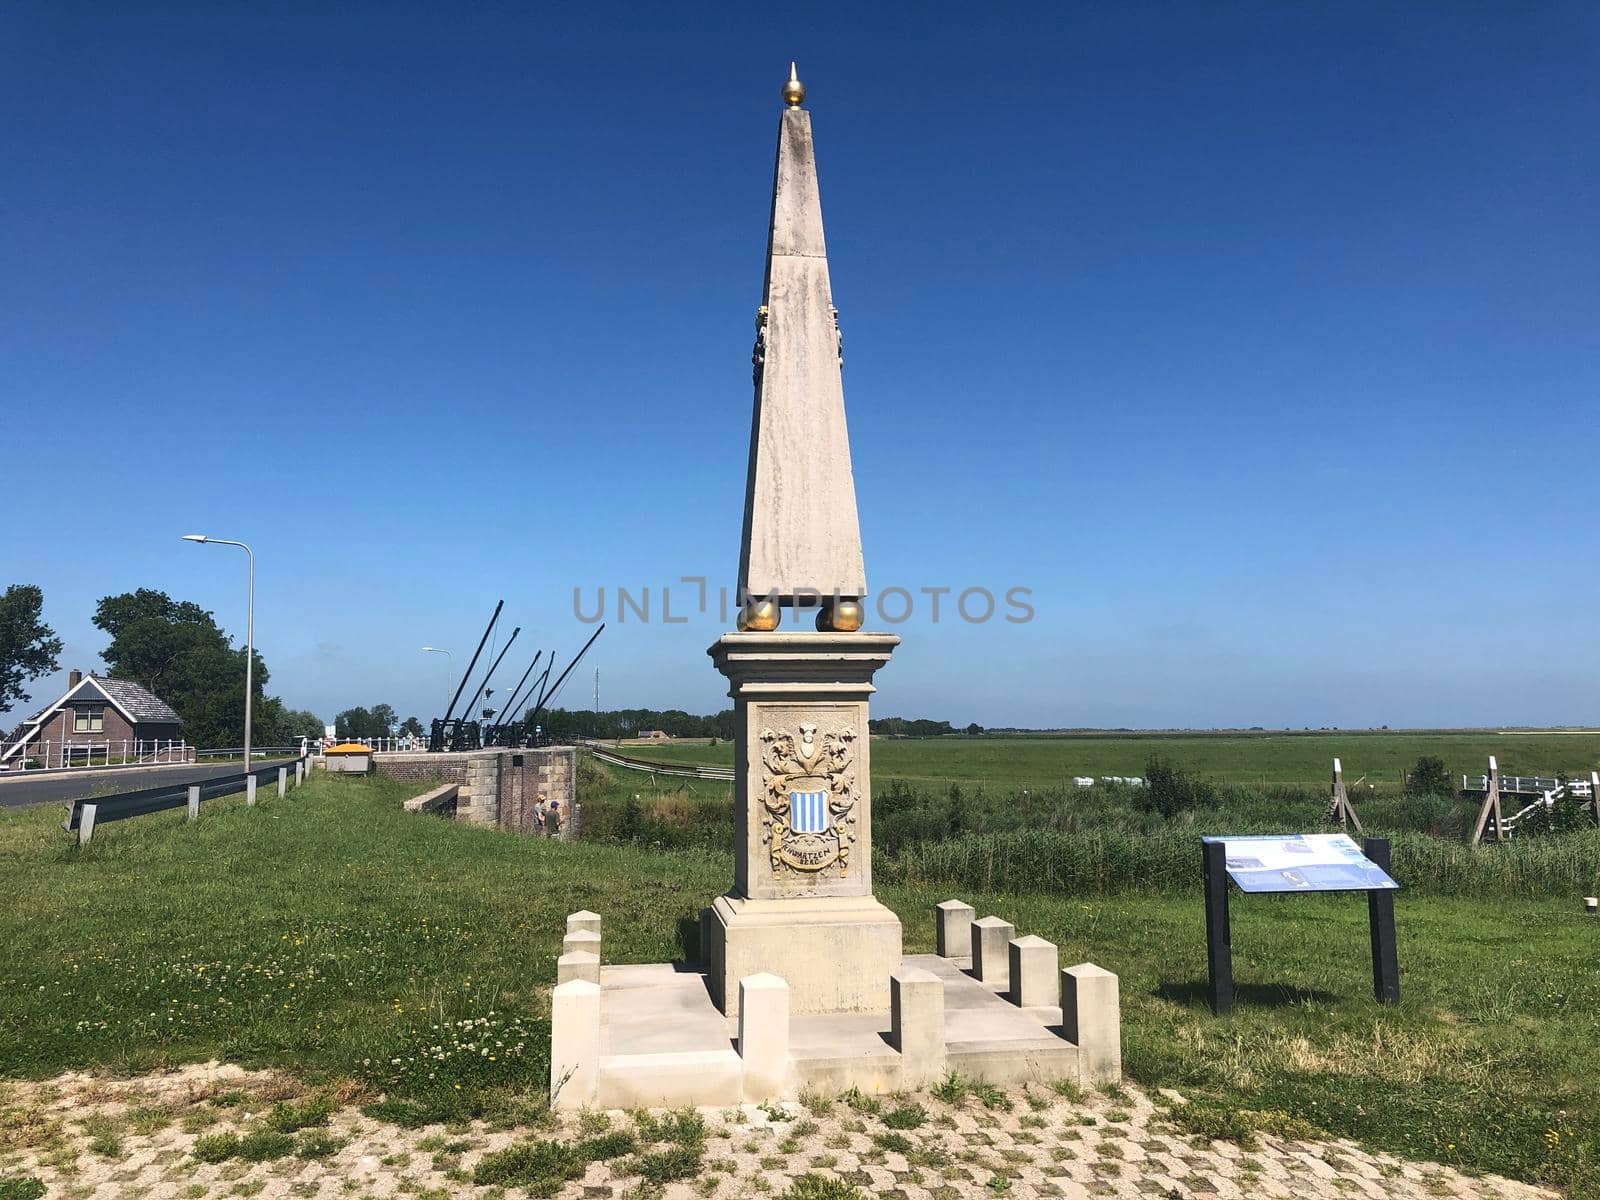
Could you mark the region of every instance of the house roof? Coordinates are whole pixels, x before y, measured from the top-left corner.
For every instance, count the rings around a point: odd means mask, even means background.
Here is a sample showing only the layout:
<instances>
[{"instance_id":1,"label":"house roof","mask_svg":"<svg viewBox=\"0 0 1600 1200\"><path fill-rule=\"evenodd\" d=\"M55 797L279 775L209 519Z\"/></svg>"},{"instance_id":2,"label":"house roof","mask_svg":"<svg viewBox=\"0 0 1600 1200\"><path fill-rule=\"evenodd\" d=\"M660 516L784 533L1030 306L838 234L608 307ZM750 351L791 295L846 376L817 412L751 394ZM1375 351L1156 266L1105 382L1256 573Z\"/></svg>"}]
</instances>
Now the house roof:
<instances>
[{"instance_id":1,"label":"house roof","mask_svg":"<svg viewBox=\"0 0 1600 1200\"><path fill-rule=\"evenodd\" d=\"M91 673L56 700L20 724L10 736L11 744L0 757L9 757L18 752L38 731L41 724L64 706L76 700L104 701L114 706L132 723L179 723L181 718L168 704L140 685L128 680L101 678Z\"/></svg>"},{"instance_id":2,"label":"house roof","mask_svg":"<svg viewBox=\"0 0 1600 1200\"><path fill-rule=\"evenodd\" d=\"M99 679L92 675L87 678L97 683L100 691L121 709L139 722L178 723L181 717L169 705L141 686L131 681L116 679Z\"/></svg>"}]
</instances>

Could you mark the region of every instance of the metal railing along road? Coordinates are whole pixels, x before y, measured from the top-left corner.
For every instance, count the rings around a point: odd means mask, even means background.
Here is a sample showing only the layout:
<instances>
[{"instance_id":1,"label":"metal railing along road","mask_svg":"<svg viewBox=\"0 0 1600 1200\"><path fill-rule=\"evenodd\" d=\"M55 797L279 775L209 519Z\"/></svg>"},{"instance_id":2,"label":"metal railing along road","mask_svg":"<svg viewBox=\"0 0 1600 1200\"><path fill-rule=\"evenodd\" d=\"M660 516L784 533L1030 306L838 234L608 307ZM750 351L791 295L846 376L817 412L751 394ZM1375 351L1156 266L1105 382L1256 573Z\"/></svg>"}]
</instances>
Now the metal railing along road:
<instances>
[{"instance_id":1,"label":"metal railing along road","mask_svg":"<svg viewBox=\"0 0 1600 1200\"><path fill-rule=\"evenodd\" d=\"M309 756L296 759L272 761L248 770L194 781L71 800L66 802L66 814L62 827L66 832L78 832L80 844L88 843L96 825L166 810L190 804L190 820L198 816L199 801L251 790L251 781L255 779L257 789L263 776L279 779L286 789L291 778L298 784L309 771Z\"/></svg>"},{"instance_id":2,"label":"metal railing along road","mask_svg":"<svg viewBox=\"0 0 1600 1200\"><path fill-rule=\"evenodd\" d=\"M59 741L47 738L38 741L0 742L0 760L4 769L21 771L48 770L160 763L187 763L192 749L181 739L72 739Z\"/></svg>"}]
</instances>

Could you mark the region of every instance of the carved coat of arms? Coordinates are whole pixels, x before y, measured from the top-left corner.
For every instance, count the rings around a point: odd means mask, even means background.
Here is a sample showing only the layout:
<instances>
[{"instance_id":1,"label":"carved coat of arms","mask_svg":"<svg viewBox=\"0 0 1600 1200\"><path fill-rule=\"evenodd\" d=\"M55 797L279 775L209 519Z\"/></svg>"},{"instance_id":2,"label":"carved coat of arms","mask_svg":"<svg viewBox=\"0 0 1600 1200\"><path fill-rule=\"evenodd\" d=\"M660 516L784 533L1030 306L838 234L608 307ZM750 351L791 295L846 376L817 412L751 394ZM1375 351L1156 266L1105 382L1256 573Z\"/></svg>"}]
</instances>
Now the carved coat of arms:
<instances>
[{"instance_id":1,"label":"carved coat of arms","mask_svg":"<svg viewBox=\"0 0 1600 1200\"><path fill-rule=\"evenodd\" d=\"M850 849L856 838L853 744L856 734L850 729L823 734L819 740L816 724L801 723L798 736L764 727L760 733L766 778L763 796L763 822L774 872L779 874L786 868L803 872L819 872L837 863L841 877L848 871Z\"/></svg>"}]
</instances>

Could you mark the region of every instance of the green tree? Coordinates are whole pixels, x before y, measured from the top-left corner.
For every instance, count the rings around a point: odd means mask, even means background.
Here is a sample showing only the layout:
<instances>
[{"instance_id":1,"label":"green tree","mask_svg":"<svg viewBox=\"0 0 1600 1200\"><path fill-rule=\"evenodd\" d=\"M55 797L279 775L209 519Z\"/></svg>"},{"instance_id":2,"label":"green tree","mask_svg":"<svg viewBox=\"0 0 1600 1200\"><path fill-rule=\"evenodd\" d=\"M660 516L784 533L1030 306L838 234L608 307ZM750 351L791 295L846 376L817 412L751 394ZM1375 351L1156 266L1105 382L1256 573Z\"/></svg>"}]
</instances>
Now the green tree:
<instances>
[{"instance_id":1,"label":"green tree","mask_svg":"<svg viewBox=\"0 0 1600 1200\"><path fill-rule=\"evenodd\" d=\"M1433 755L1424 755L1418 759L1406 778L1406 794L1414 796L1451 796L1456 791L1443 759Z\"/></svg>"},{"instance_id":2,"label":"green tree","mask_svg":"<svg viewBox=\"0 0 1600 1200\"><path fill-rule=\"evenodd\" d=\"M393 732L398 720L395 710L387 704L377 704L371 709L369 715L371 732L367 736L376 738L390 736Z\"/></svg>"},{"instance_id":3,"label":"green tree","mask_svg":"<svg viewBox=\"0 0 1600 1200\"><path fill-rule=\"evenodd\" d=\"M423 736L424 730L417 716L408 716L400 726L399 730L400 734L415 737Z\"/></svg>"},{"instance_id":4,"label":"green tree","mask_svg":"<svg viewBox=\"0 0 1600 1200\"><path fill-rule=\"evenodd\" d=\"M181 732L188 742L203 747L238 745L242 739L244 714L245 651L234 647L210 612L191 602L174 600L164 592L141 588L134 592L105 597L97 605L93 623L112 638L102 655L111 677L136 681L172 706L182 719ZM259 653L255 654L253 675L254 739L274 730L281 719L281 701L276 709L264 701L264 689L270 675Z\"/></svg>"},{"instance_id":5,"label":"green tree","mask_svg":"<svg viewBox=\"0 0 1600 1200\"><path fill-rule=\"evenodd\" d=\"M357 706L339 712L335 718L336 735L341 739L370 738L375 735L371 732L373 724L371 712L364 707Z\"/></svg>"},{"instance_id":6,"label":"green tree","mask_svg":"<svg viewBox=\"0 0 1600 1200\"><path fill-rule=\"evenodd\" d=\"M0 713L31 698L21 685L57 669L62 642L42 620L42 589L35 585L14 584L8 587L0 599Z\"/></svg>"},{"instance_id":7,"label":"green tree","mask_svg":"<svg viewBox=\"0 0 1600 1200\"><path fill-rule=\"evenodd\" d=\"M270 739L270 744L287 745L295 745L302 737L312 740L320 739L324 733L324 723L315 713L305 710L291 710L285 709L281 714L277 728Z\"/></svg>"}]
</instances>

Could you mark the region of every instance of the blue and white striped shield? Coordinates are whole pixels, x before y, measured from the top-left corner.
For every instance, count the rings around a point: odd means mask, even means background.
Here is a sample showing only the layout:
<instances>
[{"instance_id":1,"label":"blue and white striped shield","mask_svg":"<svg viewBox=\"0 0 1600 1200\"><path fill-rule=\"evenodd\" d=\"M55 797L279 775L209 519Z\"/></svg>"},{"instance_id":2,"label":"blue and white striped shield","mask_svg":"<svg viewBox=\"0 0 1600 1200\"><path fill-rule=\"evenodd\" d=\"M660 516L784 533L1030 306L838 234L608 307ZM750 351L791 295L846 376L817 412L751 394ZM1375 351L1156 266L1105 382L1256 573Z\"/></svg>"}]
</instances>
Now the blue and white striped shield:
<instances>
[{"instance_id":1,"label":"blue and white striped shield","mask_svg":"<svg viewBox=\"0 0 1600 1200\"><path fill-rule=\"evenodd\" d=\"M827 791L803 791L791 790L789 794L791 802L790 827L795 834L826 832L828 821L826 804Z\"/></svg>"}]
</instances>

